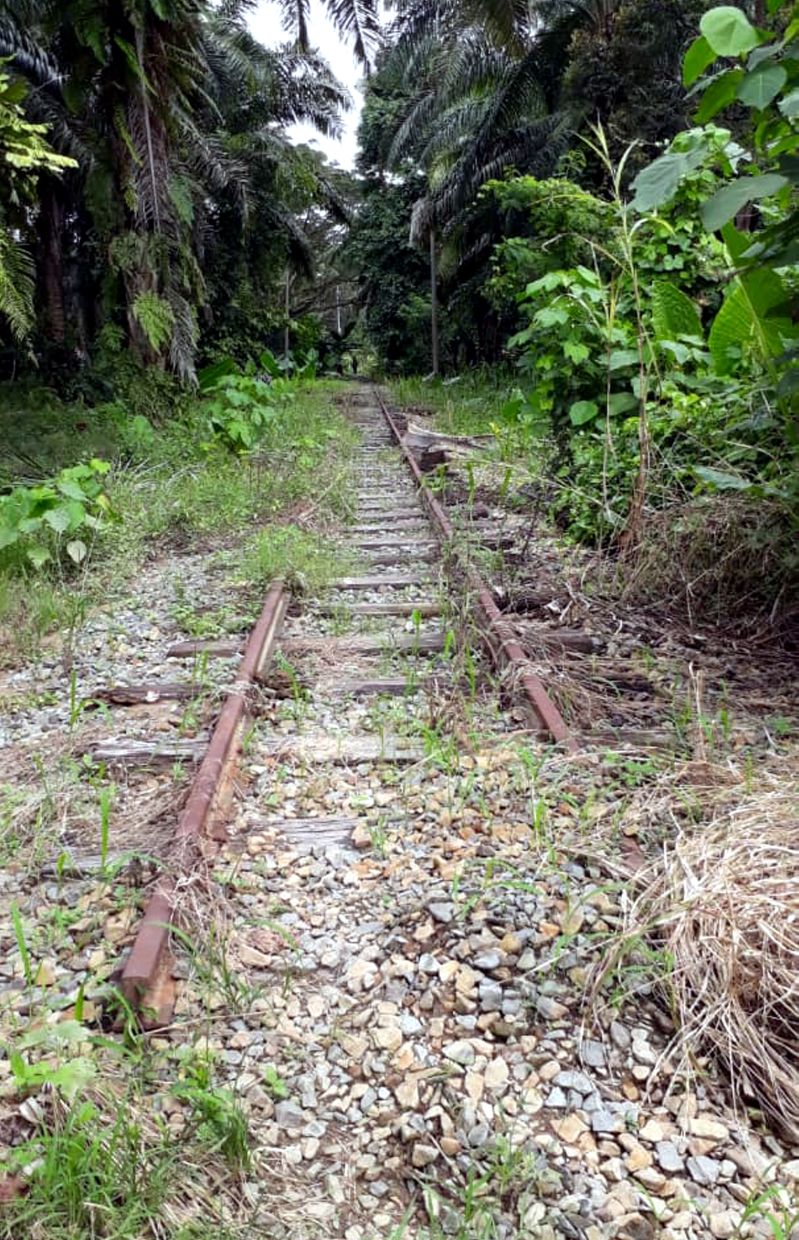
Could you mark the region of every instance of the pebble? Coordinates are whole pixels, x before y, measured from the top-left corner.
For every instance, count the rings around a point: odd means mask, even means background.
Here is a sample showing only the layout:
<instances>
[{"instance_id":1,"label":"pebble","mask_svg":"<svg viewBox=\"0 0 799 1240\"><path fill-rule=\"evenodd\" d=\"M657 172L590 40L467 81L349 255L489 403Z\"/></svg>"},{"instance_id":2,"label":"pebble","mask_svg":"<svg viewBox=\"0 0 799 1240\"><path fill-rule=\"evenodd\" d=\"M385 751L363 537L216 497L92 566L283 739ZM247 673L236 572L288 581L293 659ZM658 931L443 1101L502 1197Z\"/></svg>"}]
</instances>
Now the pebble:
<instances>
[{"instance_id":1,"label":"pebble","mask_svg":"<svg viewBox=\"0 0 799 1240\"><path fill-rule=\"evenodd\" d=\"M470 1041L464 1040L461 1040L450 1043L443 1047L443 1053L445 1057L458 1064L464 1066L472 1065L475 1061L476 1055L474 1047Z\"/></svg>"},{"instance_id":2,"label":"pebble","mask_svg":"<svg viewBox=\"0 0 799 1240\"><path fill-rule=\"evenodd\" d=\"M675 1145L669 1141L659 1141L655 1146L655 1158L662 1170L670 1174L675 1174L684 1170L685 1164Z\"/></svg>"},{"instance_id":3,"label":"pebble","mask_svg":"<svg viewBox=\"0 0 799 1240\"><path fill-rule=\"evenodd\" d=\"M697 1157L689 1157L686 1164L687 1170L694 1182L706 1186L715 1184L719 1175L719 1164L706 1156Z\"/></svg>"},{"instance_id":4,"label":"pebble","mask_svg":"<svg viewBox=\"0 0 799 1240\"><path fill-rule=\"evenodd\" d=\"M281 1101L276 1104L275 1109L275 1120L280 1127L286 1129L296 1129L301 1127L305 1121L305 1117L301 1108L295 1103L291 1101Z\"/></svg>"}]
</instances>

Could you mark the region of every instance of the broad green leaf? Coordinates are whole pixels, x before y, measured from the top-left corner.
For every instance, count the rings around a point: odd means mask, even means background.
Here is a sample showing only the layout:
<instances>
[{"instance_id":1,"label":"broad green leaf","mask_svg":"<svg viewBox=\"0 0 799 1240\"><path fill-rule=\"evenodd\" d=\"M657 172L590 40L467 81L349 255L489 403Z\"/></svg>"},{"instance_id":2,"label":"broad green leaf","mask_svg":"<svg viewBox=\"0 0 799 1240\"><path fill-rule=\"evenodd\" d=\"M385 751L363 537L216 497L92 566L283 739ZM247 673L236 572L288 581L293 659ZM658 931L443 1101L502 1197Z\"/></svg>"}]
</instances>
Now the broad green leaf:
<instances>
[{"instance_id":1,"label":"broad green leaf","mask_svg":"<svg viewBox=\"0 0 799 1240\"><path fill-rule=\"evenodd\" d=\"M223 378L236 373L236 363L230 358L225 358L200 370L197 376L199 386L202 393L210 390Z\"/></svg>"},{"instance_id":2,"label":"broad green leaf","mask_svg":"<svg viewBox=\"0 0 799 1240\"><path fill-rule=\"evenodd\" d=\"M77 564L81 563L85 559L87 552L87 546L82 540L76 539L67 543L66 550L70 558Z\"/></svg>"},{"instance_id":3,"label":"broad green leaf","mask_svg":"<svg viewBox=\"0 0 799 1240\"><path fill-rule=\"evenodd\" d=\"M611 415L619 415L635 411L639 409L639 401L632 392L620 392L611 394L608 403L609 411Z\"/></svg>"},{"instance_id":4,"label":"broad green leaf","mask_svg":"<svg viewBox=\"0 0 799 1240\"><path fill-rule=\"evenodd\" d=\"M94 457L89 462L91 469L96 473L103 475L108 474L111 469L111 465L109 461Z\"/></svg>"},{"instance_id":5,"label":"broad green leaf","mask_svg":"<svg viewBox=\"0 0 799 1240\"><path fill-rule=\"evenodd\" d=\"M730 5L716 6L704 14L700 22L700 30L715 53L720 56L735 57L745 54L757 46L761 40L759 35L740 8Z\"/></svg>"},{"instance_id":6,"label":"broad green leaf","mask_svg":"<svg viewBox=\"0 0 799 1240\"><path fill-rule=\"evenodd\" d=\"M588 401L584 400L573 403L568 414L572 425L580 426L596 419L599 413L599 405L594 401Z\"/></svg>"},{"instance_id":7,"label":"broad green leaf","mask_svg":"<svg viewBox=\"0 0 799 1240\"><path fill-rule=\"evenodd\" d=\"M707 467L696 466L693 470L694 474L702 481L707 483L720 490L728 490L745 491L751 489L752 483L739 475L726 472Z\"/></svg>"},{"instance_id":8,"label":"broad green leaf","mask_svg":"<svg viewBox=\"0 0 799 1240\"><path fill-rule=\"evenodd\" d=\"M655 160L640 172L633 182L632 187L635 193L632 202L633 209L640 212L656 209L669 201L677 191L682 177L688 170L685 158L679 153L668 153Z\"/></svg>"},{"instance_id":9,"label":"broad green leaf","mask_svg":"<svg viewBox=\"0 0 799 1240\"><path fill-rule=\"evenodd\" d=\"M791 91L779 102L778 106L781 113L788 119L793 119L799 116L799 86Z\"/></svg>"},{"instance_id":10,"label":"broad green leaf","mask_svg":"<svg viewBox=\"0 0 799 1240\"><path fill-rule=\"evenodd\" d=\"M35 567L41 567L52 558L50 553L46 548L39 545L34 545L26 548L26 556Z\"/></svg>"},{"instance_id":11,"label":"broad green leaf","mask_svg":"<svg viewBox=\"0 0 799 1240\"><path fill-rule=\"evenodd\" d=\"M569 317L568 312L563 308L556 306L552 306L543 308L536 313L535 320L540 326L547 327L566 324Z\"/></svg>"},{"instance_id":12,"label":"broad green leaf","mask_svg":"<svg viewBox=\"0 0 799 1240\"><path fill-rule=\"evenodd\" d=\"M709 231L719 230L752 201L772 196L790 183L787 178L775 173L769 173L761 176L741 177L718 190L702 207L701 211L704 224Z\"/></svg>"},{"instance_id":13,"label":"broad green leaf","mask_svg":"<svg viewBox=\"0 0 799 1240\"><path fill-rule=\"evenodd\" d=\"M679 365L685 365L690 359L692 355L692 351L689 346L681 342L672 340L665 339L660 341L661 348L672 355Z\"/></svg>"},{"instance_id":14,"label":"broad green leaf","mask_svg":"<svg viewBox=\"0 0 799 1240\"><path fill-rule=\"evenodd\" d=\"M751 243L751 234L745 234L736 229L733 223L727 222L720 231L732 264L737 266L740 262L744 253Z\"/></svg>"},{"instance_id":15,"label":"broad green leaf","mask_svg":"<svg viewBox=\"0 0 799 1240\"><path fill-rule=\"evenodd\" d=\"M636 349L619 349L611 352L609 360L609 369L613 371L639 364L639 357Z\"/></svg>"},{"instance_id":16,"label":"broad green leaf","mask_svg":"<svg viewBox=\"0 0 799 1240\"><path fill-rule=\"evenodd\" d=\"M0 550L17 542L19 538L19 533L17 529L9 526L0 526Z\"/></svg>"},{"instance_id":17,"label":"broad green leaf","mask_svg":"<svg viewBox=\"0 0 799 1240\"><path fill-rule=\"evenodd\" d=\"M57 479L57 489L63 495L69 498L82 502L88 499L85 489L77 481L67 478Z\"/></svg>"},{"instance_id":18,"label":"broad green leaf","mask_svg":"<svg viewBox=\"0 0 799 1240\"><path fill-rule=\"evenodd\" d=\"M652 289L652 309L655 334L658 340L675 340L682 336L702 337L702 327L700 318L694 303L681 289L666 281L656 281Z\"/></svg>"},{"instance_id":19,"label":"broad green leaf","mask_svg":"<svg viewBox=\"0 0 799 1240\"><path fill-rule=\"evenodd\" d=\"M745 77L744 71L739 68L729 70L714 80L705 91L696 112L696 120L701 124L705 124L714 117L723 109L731 104L736 100L738 90Z\"/></svg>"},{"instance_id":20,"label":"broad green leaf","mask_svg":"<svg viewBox=\"0 0 799 1240\"><path fill-rule=\"evenodd\" d=\"M260 364L264 370L274 378L278 377L281 373L281 369L273 353L269 350L264 350L259 357Z\"/></svg>"},{"instance_id":21,"label":"broad green leaf","mask_svg":"<svg viewBox=\"0 0 799 1240\"><path fill-rule=\"evenodd\" d=\"M567 340L563 346L564 354L574 362L578 364L588 359L590 355L590 349L583 343L571 340Z\"/></svg>"},{"instance_id":22,"label":"broad green leaf","mask_svg":"<svg viewBox=\"0 0 799 1240\"><path fill-rule=\"evenodd\" d=\"M775 61L775 46L770 44L760 46L752 51L747 59L747 67L750 72L763 62L768 60Z\"/></svg>"},{"instance_id":23,"label":"broad green leaf","mask_svg":"<svg viewBox=\"0 0 799 1240\"><path fill-rule=\"evenodd\" d=\"M716 60L716 54L704 36L700 35L691 45L686 52L683 63L683 83L687 88L694 84L705 70Z\"/></svg>"},{"instance_id":24,"label":"broad green leaf","mask_svg":"<svg viewBox=\"0 0 799 1240\"><path fill-rule=\"evenodd\" d=\"M712 326L709 337L709 347L717 374L726 375L735 369L737 354L752 355L765 366L783 353L783 331L789 328L789 323L774 316L774 312L784 304L786 296L785 287L775 271L764 269L736 278L730 287Z\"/></svg>"},{"instance_id":25,"label":"broad green leaf","mask_svg":"<svg viewBox=\"0 0 799 1240\"><path fill-rule=\"evenodd\" d=\"M45 522L50 525L52 529L58 533L63 533L71 526L71 518L69 510L65 503L44 513L43 518Z\"/></svg>"},{"instance_id":26,"label":"broad green leaf","mask_svg":"<svg viewBox=\"0 0 799 1240\"><path fill-rule=\"evenodd\" d=\"M787 79L787 73L784 67L778 64L763 64L745 76L738 88L737 99L748 106L758 110L763 110L771 103L786 83Z\"/></svg>"}]
</instances>

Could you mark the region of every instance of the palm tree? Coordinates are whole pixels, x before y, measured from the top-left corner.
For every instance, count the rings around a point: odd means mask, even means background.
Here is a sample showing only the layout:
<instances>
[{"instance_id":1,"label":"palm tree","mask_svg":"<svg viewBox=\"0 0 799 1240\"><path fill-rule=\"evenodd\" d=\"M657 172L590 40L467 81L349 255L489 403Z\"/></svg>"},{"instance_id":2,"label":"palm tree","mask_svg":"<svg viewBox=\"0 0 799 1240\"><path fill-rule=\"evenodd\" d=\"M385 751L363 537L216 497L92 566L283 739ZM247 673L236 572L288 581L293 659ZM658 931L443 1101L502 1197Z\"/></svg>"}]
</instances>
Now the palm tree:
<instances>
[{"instance_id":1,"label":"palm tree","mask_svg":"<svg viewBox=\"0 0 799 1240\"><path fill-rule=\"evenodd\" d=\"M454 286L474 276L498 239L498 218L482 204L478 193L487 180L506 175L508 169L541 177L554 175L563 157L590 123L600 121L621 150L635 137L651 144L677 131L683 120L679 66L680 52L695 28L698 0L493 0L414 0L402 5L389 35L390 47L369 90L380 92L380 80L393 82L397 104L383 121L392 136L379 139L385 165L397 172L406 167L425 171L427 191L416 203L409 222L411 237L419 245L437 237L442 275ZM604 172L592 166L587 149L581 156L587 180L596 185ZM396 83L414 83L411 90Z\"/></svg>"},{"instance_id":2,"label":"palm tree","mask_svg":"<svg viewBox=\"0 0 799 1240\"><path fill-rule=\"evenodd\" d=\"M198 311L208 297L201 262L221 212L241 254L255 221L302 248L291 208L280 201L292 162L281 130L298 119L309 119L326 133L334 131L346 97L321 58L294 47L276 51L263 48L248 34L240 2L217 6L197 0L88 0L80 6L64 6L52 0L0 0L0 51L33 86L27 107L32 120L47 120L57 148L76 157L80 168L62 181L43 179L37 220L39 279L52 340L65 342L67 320L102 322L121 302L130 343L141 362L165 366L190 379L199 331ZM74 252L81 279L80 314L66 314L65 249Z\"/></svg>"}]
</instances>

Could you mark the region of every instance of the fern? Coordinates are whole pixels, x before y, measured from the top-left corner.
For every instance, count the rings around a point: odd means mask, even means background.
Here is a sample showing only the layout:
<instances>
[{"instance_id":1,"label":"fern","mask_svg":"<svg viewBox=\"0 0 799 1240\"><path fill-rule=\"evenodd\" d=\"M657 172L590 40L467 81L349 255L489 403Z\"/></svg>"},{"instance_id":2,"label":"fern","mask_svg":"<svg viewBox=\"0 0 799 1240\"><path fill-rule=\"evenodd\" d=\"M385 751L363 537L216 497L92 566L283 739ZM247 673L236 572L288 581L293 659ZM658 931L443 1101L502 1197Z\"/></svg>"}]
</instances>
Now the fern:
<instances>
[{"instance_id":1,"label":"fern","mask_svg":"<svg viewBox=\"0 0 799 1240\"><path fill-rule=\"evenodd\" d=\"M5 182L9 187L8 199L14 204L24 200L34 188L38 172L43 169L57 175L66 168L76 166L75 160L55 152L45 139L47 125L28 122L20 105L28 90L24 83L0 71L0 162ZM0 213L0 312L7 320L13 337L19 341L25 338L34 322L34 282L33 263L27 252L14 238Z\"/></svg>"},{"instance_id":2,"label":"fern","mask_svg":"<svg viewBox=\"0 0 799 1240\"><path fill-rule=\"evenodd\" d=\"M143 331L152 349L157 353L171 340L175 321L174 311L167 301L154 292L149 291L138 294L132 305L133 314Z\"/></svg>"}]
</instances>

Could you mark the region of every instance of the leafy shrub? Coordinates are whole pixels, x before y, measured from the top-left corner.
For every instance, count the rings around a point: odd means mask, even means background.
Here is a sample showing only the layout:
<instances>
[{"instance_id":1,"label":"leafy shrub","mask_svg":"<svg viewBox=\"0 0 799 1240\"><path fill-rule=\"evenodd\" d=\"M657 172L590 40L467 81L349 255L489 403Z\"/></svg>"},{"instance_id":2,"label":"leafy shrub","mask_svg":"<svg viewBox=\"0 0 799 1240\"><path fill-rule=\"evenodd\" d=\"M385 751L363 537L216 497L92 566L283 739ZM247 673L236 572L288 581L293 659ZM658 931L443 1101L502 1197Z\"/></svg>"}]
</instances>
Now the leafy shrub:
<instances>
[{"instance_id":1,"label":"leafy shrub","mask_svg":"<svg viewBox=\"0 0 799 1240\"><path fill-rule=\"evenodd\" d=\"M53 479L31 487L19 486L0 499L0 552L12 548L21 554L24 561L38 568L54 558L59 560L64 556L77 565L87 556L88 548L85 539L88 532L98 530L114 514L104 487L104 478L111 468L108 462L94 458L88 462L64 469Z\"/></svg>"},{"instance_id":2,"label":"leafy shrub","mask_svg":"<svg viewBox=\"0 0 799 1240\"><path fill-rule=\"evenodd\" d=\"M539 180L531 176L522 176L503 181L489 181L482 192L492 195L505 216L506 238L495 247L492 262L492 274L485 288L492 303L499 308L513 304L524 291L526 286L552 270L570 268L592 261L592 241L603 236L610 245L616 222L611 205L565 178Z\"/></svg>"},{"instance_id":3,"label":"leafy shrub","mask_svg":"<svg viewBox=\"0 0 799 1240\"><path fill-rule=\"evenodd\" d=\"M290 382L279 377L280 369L272 354L264 351L260 359L265 377L255 375L252 363L243 374L231 359L224 359L206 368L199 376L201 390L209 396L204 410L213 440L232 452L240 454L248 452L257 444L276 417L279 406L294 396Z\"/></svg>"}]
</instances>

